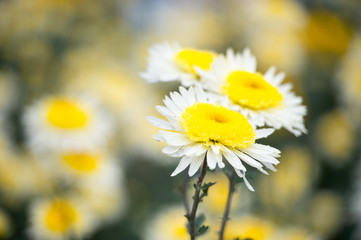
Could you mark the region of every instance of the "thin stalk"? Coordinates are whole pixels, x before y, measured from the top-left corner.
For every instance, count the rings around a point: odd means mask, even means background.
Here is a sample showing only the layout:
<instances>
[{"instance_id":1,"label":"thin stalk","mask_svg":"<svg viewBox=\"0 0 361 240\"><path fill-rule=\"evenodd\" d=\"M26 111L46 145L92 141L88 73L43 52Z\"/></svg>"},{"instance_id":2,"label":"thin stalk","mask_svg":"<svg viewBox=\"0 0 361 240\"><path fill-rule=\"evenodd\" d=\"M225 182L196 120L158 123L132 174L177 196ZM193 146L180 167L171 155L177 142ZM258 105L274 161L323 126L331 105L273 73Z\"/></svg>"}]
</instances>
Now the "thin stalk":
<instances>
[{"instance_id":1,"label":"thin stalk","mask_svg":"<svg viewBox=\"0 0 361 240\"><path fill-rule=\"evenodd\" d=\"M235 179L236 175L235 171L231 171L233 172L229 175L227 173L227 176L229 180L229 190L226 205L222 219L222 222L219 234L219 240L223 240L224 238L224 234L226 226L227 221L229 220L229 216L231 207L232 200L235 190Z\"/></svg>"},{"instance_id":2,"label":"thin stalk","mask_svg":"<svg viewBox=\"0 0 361 240\"><path fill-rule=\"evenodd\" d=\"M189 230L190 232L191 240L195 240L196 236L195 222L197 210L201 199L200 196L201 188L204 178L206 174L206 169L207 165L206 158L203 163L202 169L197 181L195 189L196 189L195 192L193 199L193 205L191 211L187 216L189 223Z\"/></svg>"}]
</instances>

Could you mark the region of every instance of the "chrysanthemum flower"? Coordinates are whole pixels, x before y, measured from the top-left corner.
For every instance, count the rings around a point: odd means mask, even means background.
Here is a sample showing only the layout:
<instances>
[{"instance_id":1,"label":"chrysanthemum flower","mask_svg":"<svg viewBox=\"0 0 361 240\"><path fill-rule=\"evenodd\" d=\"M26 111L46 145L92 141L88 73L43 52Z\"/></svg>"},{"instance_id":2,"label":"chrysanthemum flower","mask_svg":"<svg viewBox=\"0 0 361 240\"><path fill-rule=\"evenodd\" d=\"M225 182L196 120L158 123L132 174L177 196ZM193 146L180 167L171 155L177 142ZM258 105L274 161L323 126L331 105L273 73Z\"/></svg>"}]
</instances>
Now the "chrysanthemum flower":
<instances>
[{"instance_id":1,"label":"chrysanthemum flower","mask_svg":"<svg viewBox=\"0 0 361 240\"><path fill-rule=\"evenodd\" d=\"M44 200L37 200L31 207L31 217L30 234L36 239L42 239L61 240L85 237L94 227L94 222L91 215L83 205L73 198L63 197Z\"/></svg>"},{"instance_id":2,"label":"chrysanthemum flower","mask_svg":"<svg viewBox=\"0 0 361 240\"><path fill-rule=\"evenodd\" d=\"M211 64L218 54L208 51L196 49L184 48L177 44L163 43L165 44L158 44L149 49L149 63L146 72L140 75L150 83L160 82L179 81L185 86L193 85L199 82L199 76L196 69L208 70Z\"/></svg>"},{"instance_id":3,"label":"chrysanthemum flower","mask_svg":"<svg viewBox=\"0 0 361 240\"><path fill-rule=\"evenodd\" d=\"M29 107L26 111L24 117L24 123L26 127L26 131L30 147L34 150L54 150L59 151L74 150L93 149L104 144L110 134L111 126L110 120L106 114L102 111L95 100L89 97L82 96L78 97L66 96L53 96L41 100Z\"/></svg>"},{"instance_id":4,"label":"chrysanthemum flower","mask_svg":"<svg viewBox=\"0 0 361 240\"><path fill-rule=\"evenodd\" d=\"M280 162L275 158L278 157L280 152L274 148L260 144L254 143L258 139L266 137L272 133L275 129L254 129L245 116L240 113L227 108L217 103L200 88L191 88L187 90L180 86L180 93L176 92L171 93L170 96L165 98L164 102L166 106L157 106L156 108L168 121L153 117L148 116L147 119L154 125L162 129L153 137L160 141L165 141L168 145L163 150L164 153L174 157L182 157L180 163L171 175L174 176L181 172L189 166L188 176L194 176L206 157L209 169L214 170L218 164L219 168L226 167L222 160L222 155L230 163L240 177L242 177L249 189L253 191L253 189L247 181L245 177L246 168L242 161L266 174L263 166L270 169L275 170L274 165Z\"/></svg>"},{"instance_id":5,"label":"chrysanthemum flower","mask_svg":"<svg viewBox=\"0 0 361 240\"><path fill-rule=\"evenodd\" d=\"M242 54L236 53L232 50L228 49L226 56L222 56L214 60L209 71L198 71L201 77L205 88L222 96L228 96L232 103L230 107L234 110L238 111L250 118L257 118L260 126L265 124L276 129L283 127L297 136L306 133L303 118L307 112L305 106L301 105L302 99L294 95L289 84L281 84L284 77L283 73L276 74L276 70L273 66L264 74L256 72L256 59L247 48Z\"/></svg>"}]
</instances>

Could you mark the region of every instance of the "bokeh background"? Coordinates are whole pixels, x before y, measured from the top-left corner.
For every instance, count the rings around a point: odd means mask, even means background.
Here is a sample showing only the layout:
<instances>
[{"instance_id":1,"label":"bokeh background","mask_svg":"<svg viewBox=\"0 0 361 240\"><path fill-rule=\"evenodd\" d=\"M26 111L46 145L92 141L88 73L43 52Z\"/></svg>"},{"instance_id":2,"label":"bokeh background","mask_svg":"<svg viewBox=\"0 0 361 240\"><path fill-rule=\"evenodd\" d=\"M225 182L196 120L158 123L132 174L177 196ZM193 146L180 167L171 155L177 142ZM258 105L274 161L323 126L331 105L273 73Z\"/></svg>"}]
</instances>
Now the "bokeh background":
<instances>
[{"instance_id":1,"label":"bokeh background","mask_svg":"<svg viewBox=\"0 0 361 240\"><path fill-rule=\"evenodd\" d=\"M361 3L354 0L171 0L0 0L0 239L34 239L29 231L46 231L34 228L35 203L41 199L49 199L64 193L77 194L81 205L95 205L89 213L96 224L85 234L80 234L80 239L123 239L130 240L147 239L174 227L176 217L167 217L175 221L157 221L182 205L180 190L184 175L171 178L170 174L178 162L161 153L162 145L151 138L157 129L144 120L146 115L156 115L155 108L169 91L178 89L178 83L162 83L150 85L138 76L146 67L147 49L155 43L177 42L184 46L224 52L229 46L240 52L248 46L258 59L259 70L263 72L273 65L287 74L286 81L292 83L296 94L302 96L308 109L306 120L308 134L297 138L282 129L263 142L278 148L283 152L277 172L265 177L256 172L250 172L249 179L256 189L255 193L248 192L242 184L238 185L231 216L234 220L229 229L241 230L240 226L252 226L265 232L256 239L268 239L269 232L282 233L278 239L313 239L314 235L322 239L361 239ZM67 172L53 164L56 154L39 152L28 140L32 134L37 135L36 129L29 129L24 116L26 109L47 97L84 94L96 99L111 121L111 130L101 151L111 158L112 168L117 169L110 188L95 184L103 180L91 177L63 177ZM227 184L218 172L206 176L206 181L218 181L202 205L211 229L207 239L212 239L220 220ZM87 194L78 189L79 182L88 182ZM173 236L171 232L167 240L185 239L180 232ZM97 178L110 178L107 173ZM183 218L181 210L177 216Z\"/></svg>"}]
</instances>

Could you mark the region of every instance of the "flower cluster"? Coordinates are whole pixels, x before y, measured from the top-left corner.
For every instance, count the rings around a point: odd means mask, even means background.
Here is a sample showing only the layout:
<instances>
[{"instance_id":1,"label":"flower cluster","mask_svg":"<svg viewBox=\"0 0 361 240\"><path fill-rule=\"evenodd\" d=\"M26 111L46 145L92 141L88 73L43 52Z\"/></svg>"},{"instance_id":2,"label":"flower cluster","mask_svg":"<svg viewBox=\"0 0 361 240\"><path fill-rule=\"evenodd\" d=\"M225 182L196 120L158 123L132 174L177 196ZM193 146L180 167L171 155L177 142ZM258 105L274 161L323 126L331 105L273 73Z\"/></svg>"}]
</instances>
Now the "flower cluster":
<instances>
[{"instance_id":1,"label":"flower cluster","mask_svg":"<svg viewBox=\"0 0 361 240\"><path fill-rule=\"evenodd\" d=\"M176 175L184 170L189 166L188 172L190 176L194 175L205 161L210 170L225 167L223 157L232 166L239 177L243 178L245 183L250 190L255 191L245 177L247 169L244 163L266 174L268 169L275 171L280 151L270 146L255 142L259 139L266 138L276 130L283 128L298 136L306 132L303 118L306 113L306 107L302 105L302 99L293 93L290 84L282 82L285 76L283 73L276 73L276 69L272 67L263 74L257 71L257 64L256 59L251 53L249 49L245 49L241 54L229 49L225 55L210 51L187 48L183 48L177 44L164 43L153 46L150 51L148 70L140 75L150 83L159 82L179 81L182 85L177 92L170 93L170 97L164 99L165 106L156 106L157 111L167 120L149 116L147 120L162 130L153 137L157 140L166 142L168 146L163 149L164 153L172 157L182 157L172 176Z\"/></svg>"},{"instance_id":2,"label":"flower cluster","mask_svg":"<svg viewBox=\"0 0 361 240\"><path fill-rule=\"evenodd\" d=\"M99 102L89 95L73 94L59 94L40 99L26 108L23 115L24 131L26 135L27 154L18 154L8 150L6 138L1 144L2 149L2 155L0 159L0 191L11 202L15 205L29 200L30 225L28 231L33 239L52 239L57 240L79 238L83 238L95 231L100 224L114 219L124 212L125 196L121 168L108 147L113 129L112 118L104 111ZM0 238L8 235L11 230L6 216L0 212Z\"/></svg>"}]
</instances>

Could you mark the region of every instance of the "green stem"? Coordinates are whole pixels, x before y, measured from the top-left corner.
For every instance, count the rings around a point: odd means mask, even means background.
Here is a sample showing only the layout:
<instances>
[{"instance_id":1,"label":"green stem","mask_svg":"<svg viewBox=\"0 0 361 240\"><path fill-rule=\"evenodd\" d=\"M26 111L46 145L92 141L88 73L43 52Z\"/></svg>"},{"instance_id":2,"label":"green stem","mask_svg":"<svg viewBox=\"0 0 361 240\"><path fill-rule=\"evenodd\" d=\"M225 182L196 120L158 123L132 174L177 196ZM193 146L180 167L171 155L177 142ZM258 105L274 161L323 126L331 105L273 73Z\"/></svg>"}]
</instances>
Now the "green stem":
<instances>
[{"instance_id":1,"label":"green stem","mask_svg":"<svg viewBox=\"0 0 361 240\"><path fill-rule=\"evenodd\" d=\"M227 174L227 176L229 180L229 190L226 205L223 216L222 221L222 222L219 234L219 240L223 240L224 238L224 234L226 226L227 221L229 220L229 216L231 207L232 200L235 190L235 180L236 174L234 169L230 175Z\"/></svg>"},{"instance_id":2,"label":"green stem","mask_svg":"<svg viewBox=\"0 0 361 240\"><path fill-rule=\"evenodd\" d=\"M191 240L195 240L196 236L195 222L197 210L201 199L200 194L203 181L206 174L206 169L207 165L206 158L203 163L202 169L197 181L195 189L196 189L195 192L193 199L193 205L191 211L187 216L189 224L189 233L191 237Z\"/></svg>"}]
</instances>

